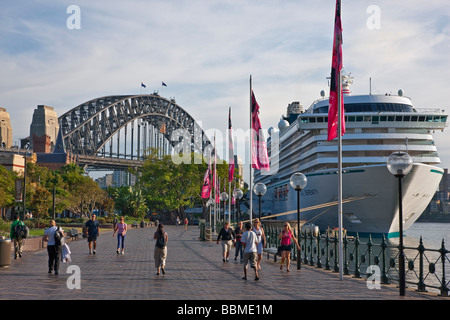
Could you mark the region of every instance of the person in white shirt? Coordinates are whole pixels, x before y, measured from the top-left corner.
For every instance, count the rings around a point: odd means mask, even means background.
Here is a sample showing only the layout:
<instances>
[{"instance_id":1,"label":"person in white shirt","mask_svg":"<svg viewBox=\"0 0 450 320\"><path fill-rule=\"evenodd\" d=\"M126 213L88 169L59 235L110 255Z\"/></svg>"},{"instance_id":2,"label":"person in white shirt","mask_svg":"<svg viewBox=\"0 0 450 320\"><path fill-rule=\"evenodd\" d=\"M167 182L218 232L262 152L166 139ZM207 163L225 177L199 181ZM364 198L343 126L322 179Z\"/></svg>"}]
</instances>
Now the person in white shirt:
<instances>
[{"instance_id":1,"label":"person in white shirt","mask_svg":"<svg viewBox=\"0 0 450 320\"><path fill-rule=\"evenodd\" d=\"M243 262L244 264L244 277L241 279L247 280L247 264L250 263L250 267L255 270L255 280L259 280L259 277L257 267L257 250L258 240L256 234L251 229L251 223L247 222L245 226L246 231L243 234L241 240L244 250Z\"/></svg>"},{"instance_id":2,"label":"person in white shirt","mask_svg":"<svg viewBox=\"0 0 450 320\"><path fill-rule=\"evenodd\" d=\"M44 231L44 236L43 240L47 242L47 250L49 259L48 260L48 265L49 269L48 273L50 273L54 270L56 276L58 274L59 264L61 256L62 246L56 245L55 240L55 234L58 229L62 232L62 236L65 237L63 230L59 227L56 226L55 220L52 220L49 228Z\"/></svg>"}]
</instances>

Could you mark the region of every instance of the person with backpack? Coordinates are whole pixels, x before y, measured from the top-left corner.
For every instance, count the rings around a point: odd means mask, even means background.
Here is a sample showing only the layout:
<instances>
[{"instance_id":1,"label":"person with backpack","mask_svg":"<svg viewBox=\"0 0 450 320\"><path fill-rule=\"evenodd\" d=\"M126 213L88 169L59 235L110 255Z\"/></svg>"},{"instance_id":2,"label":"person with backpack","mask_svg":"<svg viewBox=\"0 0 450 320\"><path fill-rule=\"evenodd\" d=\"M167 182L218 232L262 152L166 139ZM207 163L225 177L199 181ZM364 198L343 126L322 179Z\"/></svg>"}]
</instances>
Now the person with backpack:
<instances>
[{"instance_id":1,"label":"person with backpack","mask_svg":"<svg viewBox=\"0 0 450 320\"><path fill-rule=\"evenodd\" d=\"M50 274L54 271L56 276L58 273L61 257L62 247L64 244L65 235L61 227L57 227L55 220L52 220L49 228L44 231L44 236L43 241L47 242L48 262L48 269L49 267L48 273Z\"/></svg>"},{"instance_id":2,"label":"person with backpack","mask_svg":"<svg viewBox=\"0 0 450 320\"><path fill-rule=\"evenodd\" d=\"M24 240L28 235L28 229L24 223L24 222L20 220L18 215L16 215L12 224L11 223L10 236L11 240L13 240L14 244L14 259L17 259L17 257L22 257L23 251Z\"/></svg>"},{"instance_id":3,"label":"person with backpack","mask_svg":"<svg viewBox=\"0 0 450 320\"><path fill-rule=\"evenodd\" d=\"M157 271L156 275L160 275L160 269L164 275L165 273L165 265L167 253L167 248L168 236L166 232L164 231L164 227L162 223L159 223L156 231L153 238L156 240L154 252L155 266L157 270Z\"/></svg>"}]
</instances>

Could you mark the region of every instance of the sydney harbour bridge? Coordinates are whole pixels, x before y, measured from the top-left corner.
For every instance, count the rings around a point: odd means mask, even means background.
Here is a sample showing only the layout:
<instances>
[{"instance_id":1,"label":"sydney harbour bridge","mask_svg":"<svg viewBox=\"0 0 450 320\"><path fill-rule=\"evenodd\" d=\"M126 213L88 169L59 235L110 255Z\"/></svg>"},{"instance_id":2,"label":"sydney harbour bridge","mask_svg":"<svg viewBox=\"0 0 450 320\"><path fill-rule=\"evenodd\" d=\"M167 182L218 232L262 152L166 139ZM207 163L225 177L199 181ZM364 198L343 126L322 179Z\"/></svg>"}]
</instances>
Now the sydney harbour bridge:
<instances>
[{"instance_id":1,"label":"sydney harbour bridge","mask_svg":"<svg viewBox=\"0 0 450 320\"><path fill-rule=\"evenodd\" d=\"M192 116L176 103L174 99L166 99L156 93L144 95L121 95L100 97L83 103L60 116L58 120L61 129L66 150L77 157L77 163L91 170L100 169L123 169L140 166L149 148L155 148L160 155L169 154L176 148L182 148L202 154L209 155L205 150L210 150L212 146L208 138Z\"/></svg>"}]
</instances>

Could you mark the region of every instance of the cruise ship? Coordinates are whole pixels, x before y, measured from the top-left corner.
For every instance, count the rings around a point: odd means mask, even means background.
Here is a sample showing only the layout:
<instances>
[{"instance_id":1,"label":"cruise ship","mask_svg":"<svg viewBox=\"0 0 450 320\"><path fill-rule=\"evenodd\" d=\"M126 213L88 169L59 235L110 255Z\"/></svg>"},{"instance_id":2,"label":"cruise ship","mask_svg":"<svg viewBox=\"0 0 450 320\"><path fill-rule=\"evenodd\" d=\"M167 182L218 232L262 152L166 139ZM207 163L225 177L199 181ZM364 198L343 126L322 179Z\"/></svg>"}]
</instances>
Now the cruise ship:
<instances>
[{"instance_id":1,"label":"cruise ship","mask_svg":"<svg viewBox=\"0 0 450 320\"><path fill-rule=\"evenodd\" d=\"M440 161L432 134L438 130L443 130L447 125L447 115L441 109L422 109L414 107L411 100L400 89L397 95L381 94L352 95L350 89L353 79L349 76L343 76L342 85L344 97L345 121L346 131L342 138L342 178L343 228L350 234L368 234L395 237L399 236L398 211L398 180L387 170L387 159L394 151L407 151L415 163L410 173L402 179L403 197L403 229L407 230L423 212L436 192L444 171L439 167ZM327 142L328 100L322 90L321 98L313 102L306 111L298 101L288 105L287 114L282 116L277 129L270 128L267 143L269 153L271 172L254 171L254 183L262 182L266 185L267 191L261 200L262 217L281 220L297 220L297 192L290 185L290 176L296 172L301 172L307 176L307 186L300 192L301 221L319 227L321 232L338 226L338 138ZM252 206L258 210L258 202Z\"/></svg>"}]
</instances>

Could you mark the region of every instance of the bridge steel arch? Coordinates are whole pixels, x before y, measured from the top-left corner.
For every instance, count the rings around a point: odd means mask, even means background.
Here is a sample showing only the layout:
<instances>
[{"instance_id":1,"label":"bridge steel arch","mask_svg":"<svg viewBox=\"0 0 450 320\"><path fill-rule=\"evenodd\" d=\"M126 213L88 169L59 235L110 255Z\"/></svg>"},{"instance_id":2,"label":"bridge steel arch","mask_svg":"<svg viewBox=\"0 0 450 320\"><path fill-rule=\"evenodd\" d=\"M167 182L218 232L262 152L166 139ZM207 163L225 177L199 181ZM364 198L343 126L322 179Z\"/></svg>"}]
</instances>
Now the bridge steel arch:
<instances>
[{"instance_id":1,"label":"bridge steel arch","mask_svg":"<svg viewBox=\"0 0 450 320\"><path fill-rule=\"evenodd\" d=\"M211 143L203 130L189 113L178 105L173 98L169 100L156 94L150 95L127 95L107 96L94 99L81 104L59 117L59 122L62 132L66 150L77 155L95 156L103 149L108 141L128 124L138 119L147 122L157 128L165 128L161 132L174 148L180 141L172 141L172 135L176 129L186 129L190 136L190 141L185 143L189 143L192 151L197 151L201 154Z\"/></svg>"}]
</instances>

